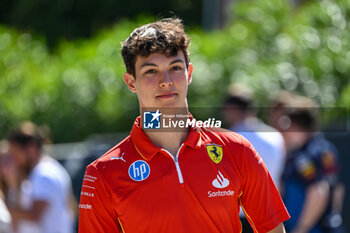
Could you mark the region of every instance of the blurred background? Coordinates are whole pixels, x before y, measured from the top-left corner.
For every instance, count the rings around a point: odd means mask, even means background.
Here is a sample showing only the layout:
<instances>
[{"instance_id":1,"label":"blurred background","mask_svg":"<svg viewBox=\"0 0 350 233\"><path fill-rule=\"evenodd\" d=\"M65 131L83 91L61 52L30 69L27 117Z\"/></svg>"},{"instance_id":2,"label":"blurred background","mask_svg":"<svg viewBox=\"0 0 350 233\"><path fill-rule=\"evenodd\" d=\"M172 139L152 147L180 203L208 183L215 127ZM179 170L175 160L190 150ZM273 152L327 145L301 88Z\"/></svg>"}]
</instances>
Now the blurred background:
<instances>
[{"instance_id":1,"label":"blurred background","mask_svg":"<svg viewBox=\"0 0 350 233\"><path fill-rule=\"evenodd\" d=\"M30 120L39 125L46 125L50 128L54 144L49 147L50 153L63 164L72 177L75 196L79 199L81 183L85 166L102 154L128 134L139 110L136 96L127 89L122 78L125 71L120 53L120 43L138 26L158 18L176 16L182 18L192 41L190 51L195 70L188 96L189 106L213 109L212 115L222 104L227 86L231 83L241 83L253 89L257 107L268 108L273 98L282 90L294 91L311 98L321 106L321 124L327 138L337 146L342 162L342 180L348 188L350 183L350 175L346 170L350 162L349 131L350 81L350 2L346 0L288 0L215 0L153 0L149 1L137 0L128 1L112 0L95 1L91 0L2 0L0 11L0 139L5 137L10 130L24 120ZM350 230L350 195L346 195L344 205L344 221ZM197 118L205 118L198 111ZM262 118L267 117L260 113Z\"/></svg>"}]
</instances>

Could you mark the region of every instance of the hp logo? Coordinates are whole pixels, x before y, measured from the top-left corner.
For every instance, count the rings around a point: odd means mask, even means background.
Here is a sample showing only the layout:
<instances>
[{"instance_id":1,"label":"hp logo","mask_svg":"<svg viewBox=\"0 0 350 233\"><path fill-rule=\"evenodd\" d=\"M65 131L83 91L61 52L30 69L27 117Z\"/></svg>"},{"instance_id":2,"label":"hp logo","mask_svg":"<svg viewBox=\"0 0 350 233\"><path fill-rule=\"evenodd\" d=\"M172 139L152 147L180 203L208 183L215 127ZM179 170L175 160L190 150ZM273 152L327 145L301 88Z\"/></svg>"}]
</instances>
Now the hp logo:
<instances>
[{"instance_id":1,"label":"hp logo","mask_svg":"<svg viewBox=\"0 0 350 233\"><path fill-rule=\"evenodd\" d=\"M136 161L130 165L128 173L129 173L130 178L136 181L142 181L146 179L147 179L150 174L150 168L148 164L144 161L143 160L139 160L137 161Z\"/></svg>"}]
</instances>

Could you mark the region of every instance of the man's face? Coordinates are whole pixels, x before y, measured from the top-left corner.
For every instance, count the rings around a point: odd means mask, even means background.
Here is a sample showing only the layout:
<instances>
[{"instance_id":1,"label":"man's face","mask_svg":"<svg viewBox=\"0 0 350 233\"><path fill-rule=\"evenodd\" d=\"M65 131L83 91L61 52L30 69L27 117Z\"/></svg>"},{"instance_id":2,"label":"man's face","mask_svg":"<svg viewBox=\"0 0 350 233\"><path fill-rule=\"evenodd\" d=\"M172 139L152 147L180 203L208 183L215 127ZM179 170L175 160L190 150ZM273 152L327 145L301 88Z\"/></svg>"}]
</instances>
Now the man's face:
<instances>
[{"instance_id":1,"label":"man's face","mask_svg":"<svg viewBox=\"0 0 350 233\"><path fill-rule=\"evenodd\" d=\"M248 114L237 105L233 104L226 104L226 105L223 111L224 118L229 128L234 127L241 122L242 122L247 115Z\"/></svg>"},{"instance_id":2,"label":"man's face","mask_svg":"<svg viewBox=\"0 0 350 233\"><path fill-rule=\"evenodd\" d=\"M28 163L28 154L25 148L26 147L21 147L21 146L15 143L10 143L9 151L12 158L16 165L17 166L21 168L25 168L27 163Z\"/></svg>"},{"instance_id":3,"label":"man's face","mask_svg":"<svg viewBox=\"0 0 350 233\"><path fill-rule=\"evenodd\" d=\"M143 107L156 107L154 108L168 107L187 108L187 94L188 86L191 82L191 77L193 68L191 63L187 69L185 62L185 58L183 52L179 52L176 56L168 57L164 54L154 53L146 57L138 56L135 65L135 77L128 73L125 72L124 79L131 91L137 94L141 110Z\"/></svg>"},{"instance_id":4,"label":"man's face","mask_svg":"<svg viewBox=\"0 0 350 233\"><path fill-rule=\"evenodd\" d=\"M9 152L10 154L17 167L26 173L30 172L33 166L40 156L40 150L35 143L30 143L26 146L22 146L16 143L12 142L10 143Z\"/></svg>"},{"instance_id":5,"label":"man's face","mask_svg":"<svg viewBox=\"0 0 350 233\"><path fill-rule=\"evenodd\" d=\"M300 148L307 142L310 137L310 136L312 133L295 124L292 123L290 127L286 130L283 130L281 131L285 141L287 151L292 151Z\"/></svg>"}]
</instances>

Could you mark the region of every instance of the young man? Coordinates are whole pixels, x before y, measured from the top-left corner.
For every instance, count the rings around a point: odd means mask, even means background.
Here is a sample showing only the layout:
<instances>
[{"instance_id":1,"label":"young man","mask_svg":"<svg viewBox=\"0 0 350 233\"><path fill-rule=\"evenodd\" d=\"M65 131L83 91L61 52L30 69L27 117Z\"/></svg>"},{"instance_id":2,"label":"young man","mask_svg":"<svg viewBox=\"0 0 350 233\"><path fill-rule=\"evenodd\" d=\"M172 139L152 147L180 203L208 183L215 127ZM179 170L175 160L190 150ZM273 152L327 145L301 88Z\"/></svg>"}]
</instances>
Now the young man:
<instances>
[{"instance_id":1,"label":"young man","mask_svg":"<svg viewBox=\"0 0 350 233\"><path fill-rule=\"evenodd\" d=\"M179 19L164 19L138 28L123 42L122 53L127 71L124 76L124 80L131 91L137 94L142 118L137 118L128 137L100 158L87 167L83 182L80 202L79 233L107 232L111 233L128 232L199 232L203 233L226 232L241 232L241 225L238 214L240 203L244 208L256 232L284 232L282 222L290 218L268 172L260 157L247 140L232 132L227 131L218 133L206 128L193 126L188 128L175 127L167 130L147 130L145 122L145 108L151 108L159 110L154 112L151 122L161 116L188 113L187 94L188 86L192 80L193 65L189 63L188 47L190 42ZM190 114L188 118L193 119Z\"/></svg>"}]
</instances>

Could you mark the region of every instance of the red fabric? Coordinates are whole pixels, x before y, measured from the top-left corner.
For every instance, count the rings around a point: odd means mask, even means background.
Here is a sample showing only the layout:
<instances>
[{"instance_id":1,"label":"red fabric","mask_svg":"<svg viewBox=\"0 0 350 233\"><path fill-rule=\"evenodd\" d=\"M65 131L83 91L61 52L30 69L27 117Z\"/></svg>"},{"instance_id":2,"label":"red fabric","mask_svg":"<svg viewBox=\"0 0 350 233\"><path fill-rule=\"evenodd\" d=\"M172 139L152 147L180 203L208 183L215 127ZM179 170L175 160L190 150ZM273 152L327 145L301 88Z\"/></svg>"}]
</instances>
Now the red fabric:
<instances>
[{"instance_id":1,"label":"red fabric","mask_svg":"<svg viewBox=\"0 0 350 233\"><path fill-rule=\"evenodd\" d=\"M79 213L79 233L86 233L109 232L107 233L165 232L169 233L190 232L212 233L241 232L241 224L239 220L239 204L241 203L248 216L249 220L256 232L268 232L290 217L268 172L260 157L248 141L241 136L229 131L215 132L205 129L192 128L186 140L178 153L179 169L177 169L173 158L165 151L153 145L139 126L141 120L137 117L130 135L123 141L97 160L88 166L83 183ZM149 165L150 171L149 176L141 181L134 181L129 174L129 168L134 162L139 160L144 161ZM208 144L221 146L223 154L222 160L218 164L214 163L208 154L207 148ZM221 185L226 187L214 187L213 182L216 178ZM179 170L183 178L183 183L180 183Z\"/></svg>"}]
</instances>

